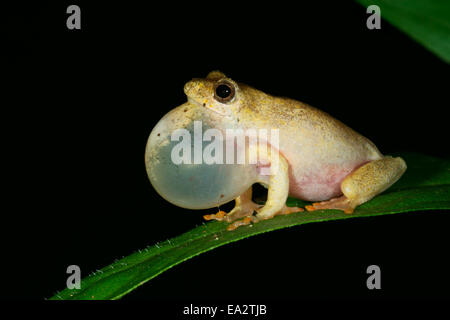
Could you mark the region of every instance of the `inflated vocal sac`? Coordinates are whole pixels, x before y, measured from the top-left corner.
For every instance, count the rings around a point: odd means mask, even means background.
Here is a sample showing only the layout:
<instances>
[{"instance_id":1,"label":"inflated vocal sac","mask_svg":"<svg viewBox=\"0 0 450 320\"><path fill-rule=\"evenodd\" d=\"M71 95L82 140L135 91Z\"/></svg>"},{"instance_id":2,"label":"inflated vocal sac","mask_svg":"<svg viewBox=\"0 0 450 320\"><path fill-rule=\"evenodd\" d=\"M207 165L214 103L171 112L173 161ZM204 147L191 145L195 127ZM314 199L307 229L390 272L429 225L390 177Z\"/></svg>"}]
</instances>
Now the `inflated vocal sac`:
<instances>
[{"instance_id":1,"label":"inflated vocal sac","mask_svg":"<svg viewBox=\"0 0 450 320\"><path fill-rule=\"evenodd\" d=\"M226 163L225 133L220 142L223 147L222 151L224 161L211 164L206 157L211 154L215 155L208 146L218 137L209 138L204 134L210 129L215 129L223 132L221 125L221 120L211 116L212 111L188 102L172 110L163 117L152 130L147 143L145 155L145 162L148 175L152 185L161 196L168 201L178 206L191 209L204 209L218 206L234 199L246 191L256 180L256 170L254 165L244 164Z\"/></svg>"}]
</instances>

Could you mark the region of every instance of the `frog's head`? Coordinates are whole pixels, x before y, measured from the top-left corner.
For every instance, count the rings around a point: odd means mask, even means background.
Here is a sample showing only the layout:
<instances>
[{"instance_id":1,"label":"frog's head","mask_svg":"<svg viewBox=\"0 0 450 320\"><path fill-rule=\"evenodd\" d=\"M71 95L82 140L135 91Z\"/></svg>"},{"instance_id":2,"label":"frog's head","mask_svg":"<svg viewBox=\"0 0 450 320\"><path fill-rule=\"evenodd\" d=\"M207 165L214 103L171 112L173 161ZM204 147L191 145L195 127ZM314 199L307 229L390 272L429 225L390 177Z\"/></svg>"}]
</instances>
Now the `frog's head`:
<instances>
[{"instance_id":1,"label":"frog's head","mask_svg":"<svg viewBox=\"0 0 450 320\"><path fill-rule=\"evenodd\" d=\"M234 81L226 76L221 71L211 71L205 79L195 78L185 84L184 91L188 98L188 101L193 104L199 105L220 115L233 118L239 111L240 107L242 104L243 96L238 84Z\"/></svg>"}]
</instances>

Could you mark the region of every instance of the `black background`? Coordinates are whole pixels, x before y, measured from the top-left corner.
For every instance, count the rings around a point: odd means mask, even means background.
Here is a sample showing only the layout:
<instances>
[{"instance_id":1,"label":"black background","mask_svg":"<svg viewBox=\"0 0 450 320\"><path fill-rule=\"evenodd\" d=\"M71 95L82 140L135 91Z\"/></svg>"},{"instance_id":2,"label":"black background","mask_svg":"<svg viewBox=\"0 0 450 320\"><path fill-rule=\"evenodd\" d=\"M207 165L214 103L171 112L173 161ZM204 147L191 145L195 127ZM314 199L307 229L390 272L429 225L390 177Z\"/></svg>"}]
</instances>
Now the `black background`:
<instances>
[{"instance_id":1,"label":"black background","mask_svg":"<svg viewBox=\"0 0 450 320\"><path fill-rule=\"evenodd\" d=\"M447 123L448 65L383 20L381 30L367 30L365 8L349 0L310 4L281 2L271 3L200 2L132 4L128 2L89 3L81 1L32 4L3 10L5 65L8 69L6 95L12 99L5 106L4 128L12 124L3 136L8 150L4 157L14 166L5 167L5 174L13 173L4 204L12 204L4 213L5 259L7 268L2 296L15 299L45 299L65 287L67 265L80 265L83 276L139 249L178 235L201 223L203 212L185 210L171 205L158 196L147 179L144 163L144 149L149 133L158 120L172 108L184 102L183 84L193 77L203 77L211 70L219 69L234 79L272 94L298 99L326 111L372 140L384 154L401 151L412 151L448 158ZM123 298L172 301L176 307L196 301L233 302L278 302L292 305L310 299L340 299L449 298L448 215L436 211L312 224L261 235L216 249L176 266ZM82 30L67 30L65 10L69 4L79 4L82 12ZM369 291L366 287L366 267L372 264L380 265L382 273L382 290Z\"/></svg>"}]
</instances>

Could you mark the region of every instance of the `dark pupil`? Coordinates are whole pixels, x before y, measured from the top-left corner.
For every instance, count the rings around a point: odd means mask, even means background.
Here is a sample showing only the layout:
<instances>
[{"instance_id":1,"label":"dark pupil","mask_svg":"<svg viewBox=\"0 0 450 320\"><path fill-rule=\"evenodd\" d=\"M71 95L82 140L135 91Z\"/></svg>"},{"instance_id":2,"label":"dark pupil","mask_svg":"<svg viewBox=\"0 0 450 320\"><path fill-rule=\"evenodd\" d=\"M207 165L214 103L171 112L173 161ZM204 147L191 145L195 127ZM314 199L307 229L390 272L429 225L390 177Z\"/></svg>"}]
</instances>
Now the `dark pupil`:
<instances>
[{"instance_id":1,"label":"dark pupil","mask_svg":"<svg viewBox=\"0 0 450 320\"><path fill-rule=\"evenodd\" d=\"M228 97L231 93L231 88L229 86L222 84L216 88L216 92L217 96L224 99Z\"/></svg>"}]
</instances>

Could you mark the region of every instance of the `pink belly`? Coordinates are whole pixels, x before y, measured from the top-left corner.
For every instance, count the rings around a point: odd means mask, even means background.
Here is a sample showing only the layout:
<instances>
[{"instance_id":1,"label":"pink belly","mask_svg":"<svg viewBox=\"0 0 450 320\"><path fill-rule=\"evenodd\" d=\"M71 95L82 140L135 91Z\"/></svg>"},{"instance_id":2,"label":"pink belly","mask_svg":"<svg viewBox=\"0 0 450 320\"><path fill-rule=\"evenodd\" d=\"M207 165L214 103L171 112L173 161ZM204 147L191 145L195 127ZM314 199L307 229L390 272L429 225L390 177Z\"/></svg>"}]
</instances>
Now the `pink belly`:
<instances>
[{"instance_id":1,"label":"pink belly","mask_svg":"<svg viewBox=\"0 0 450 320\"><path fill-rule=\"evenodd\" d=\"M296 198L308 201L320 201L327 200L342 195L340 186L343 180L352 172L367 162L368 161L354 165L344 166L330 165L322 167L320 170L316 170L297 172L292 172L290 167L290 184L289 195Z\"/></svg>"}]
</instances>

